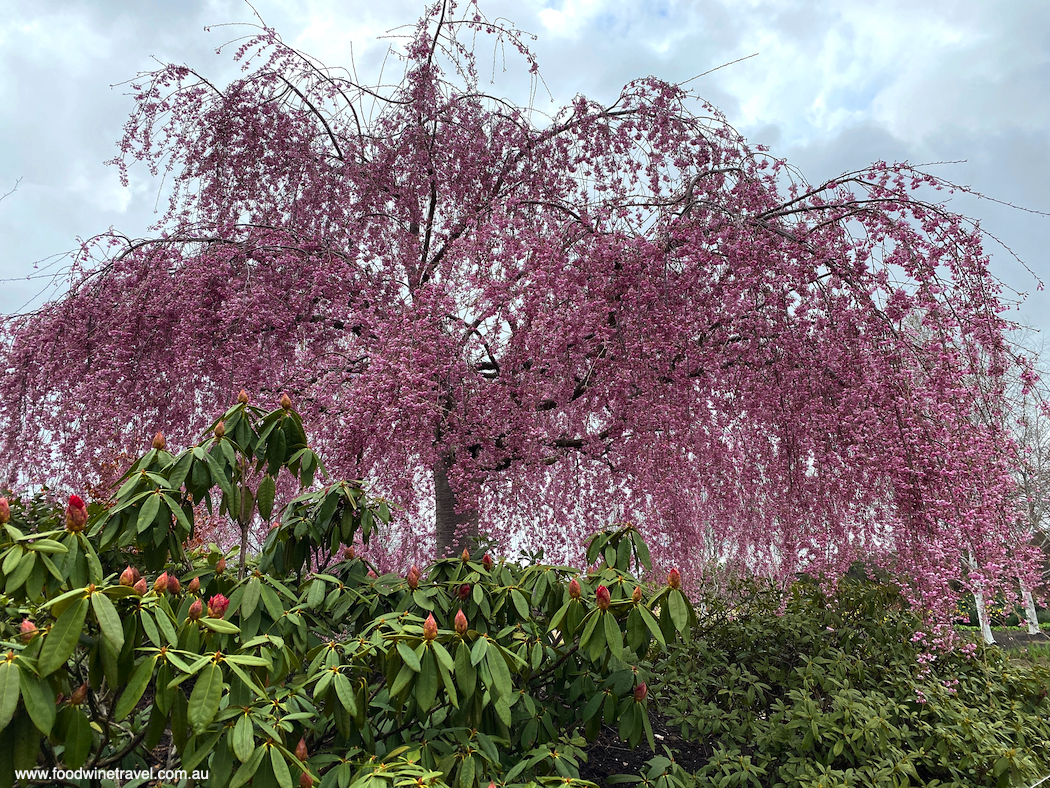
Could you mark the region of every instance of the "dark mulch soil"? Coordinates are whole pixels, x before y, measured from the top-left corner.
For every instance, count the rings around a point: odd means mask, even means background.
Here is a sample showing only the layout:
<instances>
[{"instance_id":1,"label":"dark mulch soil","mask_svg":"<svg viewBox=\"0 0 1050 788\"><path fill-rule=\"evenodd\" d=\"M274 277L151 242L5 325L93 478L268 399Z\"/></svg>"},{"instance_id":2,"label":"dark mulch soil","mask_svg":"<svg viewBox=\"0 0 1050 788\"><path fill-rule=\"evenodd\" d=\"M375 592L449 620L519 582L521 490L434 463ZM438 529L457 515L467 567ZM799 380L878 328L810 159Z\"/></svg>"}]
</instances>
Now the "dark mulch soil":
<instances>
[{"instance_id":1,"label":"dark mulch soil","mask_svg":"<svg viewBox=\"0 0 1050 788\"><path fill-rule=\"evenodd\" d=\"M1024 649L1031 645L1038 645L1043 646L1050 645L1050 636L1045 632L1040 632L1039 634L1031 635L1024 631L994 631L993 636L995 640L995 644L1005 650L1016 649Z\"/></svg>"},{"instance_id":2,"label":"dark mulch soil","mask_svg":"<svg viewBox=\"0 0 1050 788\"><path fill-rule=\"evenodd\" d=\"M616 728L606 725L602 730L598 738L587 747L587 762L580 765L580 777L606 787L608 777L618 774L638 774L648 760L654 756L644 737L637 747L632 751L626 743L620 740ZM706 763L711 754L700 743L683 740L677 728L669 726L664 718L652 711L650 718L658 755L667 756L663 746L669 747L675 760L688 772L693 773Z\"/></svg>"}]
</instances>

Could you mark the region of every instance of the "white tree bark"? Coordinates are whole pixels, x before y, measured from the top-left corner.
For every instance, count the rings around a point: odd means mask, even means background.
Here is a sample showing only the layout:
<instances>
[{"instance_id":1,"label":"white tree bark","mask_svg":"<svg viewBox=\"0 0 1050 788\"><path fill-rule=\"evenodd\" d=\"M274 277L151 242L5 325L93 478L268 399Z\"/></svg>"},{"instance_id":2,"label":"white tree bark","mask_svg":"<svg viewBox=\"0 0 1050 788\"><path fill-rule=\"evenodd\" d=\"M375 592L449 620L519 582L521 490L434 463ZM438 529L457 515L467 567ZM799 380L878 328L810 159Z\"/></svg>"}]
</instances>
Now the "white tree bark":
<instances>
[{"instance_id":1,"label":"white tree bark","mask_svg":"<svg viewBox=\"0 0 1050 788\"><path fill-rule=\"evenodd\" d=\"M995 643L994 637L991 628L983 594L981 591L974 591L973 594L981 633L985 643L990 645Z\"/></svg>"},{"instance_id":2,"label":"white tree bark","mask_svg":"<svg viewBox=\"0 0 1050 788\"><path fill-rule=\"evenodd\" d=\"M1037 613L1033 597L1030 589L1021 581L1021 587L1022 597L1024 601L1026 614L1028 633L1032 635L1039 634L1040 630L1038 624Z\"/></svg>"}]
</instances>

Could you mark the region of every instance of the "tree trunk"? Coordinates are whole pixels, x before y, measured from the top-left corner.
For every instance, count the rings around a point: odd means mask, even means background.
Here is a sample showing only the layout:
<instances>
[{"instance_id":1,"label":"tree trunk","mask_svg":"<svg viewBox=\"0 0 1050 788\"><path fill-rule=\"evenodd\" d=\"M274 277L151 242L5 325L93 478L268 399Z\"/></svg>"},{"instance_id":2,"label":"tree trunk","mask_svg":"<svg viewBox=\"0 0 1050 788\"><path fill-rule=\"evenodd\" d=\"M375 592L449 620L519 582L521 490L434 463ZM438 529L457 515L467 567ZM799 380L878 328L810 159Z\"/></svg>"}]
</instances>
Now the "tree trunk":
<instances>
[{"instance_id":1,"label":"tree trunk","mask_svg":"<svg viewBox=\"0 0 1050 788\"><path fill-rule=\"evenodd\" d=\"M1035 603L1030 589L1021 581L1021 588L1022 596L1025 606L1028 631L1029 635L1035 635L1040 633Z\"/></svg>"},{"instance_id":2,"label":"tree trunk","mask_svg":"<svg viewBox=\"0 0 1050 788\"><path fill-rule=\"evenodd\" d=\"M978 620L982 636L986 644L993 644L995 643L993 634L991 630L988 616L983 595L981 591L974 591L973 595L978 616Z\"/></svg>"},{"instance_id":3,"label":"tree trunk","mask_svg":"<svg viewBox=\"0 0 1050 788\"><path fill-rule=\"evenodd\" d=\"M479 517L477 510L471 510L456 514L456 495L449 482L448 471L451 466L451 456L445 455L434 461L433 470L435 493L436 536L436 557L454 556L461 554L464 548L469 548L478 535Z\"/></svg>"}]
</instances>

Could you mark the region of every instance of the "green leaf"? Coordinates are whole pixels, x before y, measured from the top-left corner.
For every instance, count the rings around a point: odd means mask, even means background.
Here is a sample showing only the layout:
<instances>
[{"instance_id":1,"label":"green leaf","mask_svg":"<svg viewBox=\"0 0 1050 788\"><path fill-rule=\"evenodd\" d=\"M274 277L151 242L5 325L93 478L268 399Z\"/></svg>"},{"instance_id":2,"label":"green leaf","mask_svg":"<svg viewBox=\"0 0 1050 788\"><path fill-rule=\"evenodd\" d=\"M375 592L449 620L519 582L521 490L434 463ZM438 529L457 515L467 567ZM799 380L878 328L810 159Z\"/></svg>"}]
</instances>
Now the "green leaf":
<instances>
[{"instance_id":1,"label":"green leaf","mask_svg":"<svg viewBox=\"0 0 1050 788\"><path fill-rule=\"evenodd\" d=\"M149 639L155 646L159 648L166 644L162 642L159 631L153 618L149 611L142 609L140 611L140 621L144 631Z\"/></svg>"},{"instance_id":2,"label":"green leaf","mask_svg":"<svg viewBox=\"0 0 1050 788\"><path fill-rule=\"evenodd\" d=\"M239 611L243 620L251 616L255 611L261 596L261 582L259 578L253 576L246 585L240 604Z\"/></svg>"},{"instance_id":3,"label":"green leaf","mask_svg":"<svg viewBox=\"0 0 1050 788\"><path fill-rule=\"evenodd\" d=\"M17 707L20 691L19 669L12 661L6 661L0 662L0 730L6 728L11 721Z\"/></svg>"},{"instance_id":4,"label":"green leaf","mask_svg":"<svg viewBox=\"0 0 1050 788\"><path fill-rule=\"evenodd\" d=\"M113 646L114 651L119 652L124 644L124 633L120 617L115 607L110 599L102 593L97 592L90 595L90 599L95 616L104 636Z\"/></svg>"},{"instance_id":5,"label":"green leaf","mask_svg":"<svg viewBox=\"0 0 1050 788\"><path fill-rule=\"evenodd\" d=\"M234 775L230 783L229 788L238 788L252 778L256 772L265 754L265 748L257 746L249 759L240 766Z\"/></svg>"},{"instance_id":6,"label":"green leaf","mask_svg":"<svg viewBox=\"0 0 1050 788\"><path fill-rule=\"evenodd\" d=\"M202 670L198 676L189 700L188 721L199 736L213 720L218 711L224 683L221 669L215 663L211 663Z\"/></svg>"},{"instance_id":7,"label":"green leaf","mask_svg":"<svg viewBox=\"0 0 1050 788\"><path fill-rule=\"evenodd\" d=\"M520 617L525 620L529 619L530 615L530 612L528 604L524 596L516 589L511 589L511 597L514 605Z\"/></svg>"},{"instance_id":8,"label":"green leaf","mask_svg":"<svg viewBox=\"0 0 1050 788\"><path fill-rule=\"evenodd\" d=\"M41 676L45 677L64 665L75 649L80 635L83 630L88 608L88 600L82 597L70 605L51 628L45 637L38 662L38 670Z\"/></svg>"},{"instance_id":9,"label":"green leaf","mask_svg":"<svg viewBox=\"0 0 1050 788\"><path fill-rule=\"evenodd\" d=\"M604 619L605 633L605 639L610 651L615 658L622 659L623 655L623 636L614 615L609 611L603 611L602 618Z\"/></svg>"},{"instance_id":10,"label":"green leaf","mask_svg":"<svg viewBox=\"0 0 1050 788\"><path fill-rule=\"evenodd\" d=\"M134 668L117 702L114 712L115 721L122 721L135 707L152 679L157 657L153 656L145 659Z\"/></svg>"},{"instance_id":11,"label":"green leaf","mask_svg":"<svg viewBox=\"0 0 1050 788\"><path fill-rule=\"evenodd\" d=\"M421 669L421 664L419 656L404 641L398 640L396 646L397 650L403 661L414 672L419 673Z\"/></svg>"},{"instance_id":12,"label":"green leaf","mask_svg":"<svg viewBox=\"0 0 1050 788\"><path fill-rule=\"evenodd\" d=\"M65 728L65 766L75 769L83 765L91 750L93 743L93 736L89 721L85 715L79 708L70 706L67 710L66 716L67 720Z\"/></svg>"},{"instance_id":13,"label":"green leaf","mask_svg":"<svg viewBox=\"0 0 1050 788\"><path fill-rule=\"evenodd\" d=\"M248 763L255 750L254 727L249 715L246 713L239 716L232 733L232 751L241 763Z\"/></svg>"},{"instance_id":14,"label":"green leaf","mask_svg":"<svg viewBox=\"0 0 1050 788\"><path fill-rule=\"evenodd\" d=\"M152 525L159 511L161 499L160 495L154 493L147 497L139 510L136 527L137 532L141 533Z\"/></svg>"},{"instance_id":15,"label":"green leaf","mask_svg":"<svg viewBox=\"0 0 1050 788\"><path fill-rule=\"evenodd\" d=\"M273 507L275 496L275 481L272 476L266 475L260 483L256 493L256 502L259 513L263 520L268 522L272 515Z\"/></svg>"},{"instance_id":16,"label":"green leaf","mask_svg":"<svg viewBox=\"0 0 1050 788\"><path fill-rule=\"evenodd\" d=\"M509 699L513 692L513 687L509 669L505 660L497 648L489 649L487 656L487 661L492 677L496 693L503 698Z\"/></svg>"},{"instance_id":17,"label":"green leaf","mask_svg":"<svg viewBox=\"0 0 1050 788\"><path fill-rule=\"evenodd\" d=\"M293 788L292 779L286 762L284 756L276 746L270 746L270 757L275 777L282 788Z\"/></svg>"},{"instance_id":18,"label":"green leaf","mask_svg":"<svg viewBox=\"0 0 1050 788\"><path fill-rule=\"evenodd\" d=\"M436 699L440 678L437 664L432 652L428 649L424 654L421 663L421 669L416 681L414 689L415 697L420 709L425 712L431 709Z\"/></svg>"},{"instance_id":19,"label":"green leaf","mask_svg":"<svg viewBox=\"0 0 1050 788\"><path fill-rule=\"evenodd\" d=\"M20 682L22 699L27 711L35 726L45 735L50 735L56 716L56 707L54 694L47 682L39 678L23 666L19 664Z\"/></svg>"},{"instance_id":20,"label":"green leaf","mask_svg":"<svg viewBox=\"0 0 1050 788\"><path fill-rule=\"evenodd\" d=\"M677 631L682 632L684 631L688 622L688 611L685 599L681 591L677 589L672 589L667 598L669 612L673 623Z\"/></svg>"},{"instance_id":21,"label":"green leaf","mask_svg":"<svg viewBox=\"0 0 1050 788\"><path fill-rule=\"evenodd\" d=\"M641 616L643 620L655 639L663 646L667 646L661 629L655 618L649 610L641 604L635 608Z\"/></svg>"},{"instance_id":22,"label":"green leaf","mask_svg":"<svg viewBox=\"0 0 1050 788\"><path fill-rule=\"evenodd\" d=\"M25 544L25 548L32 551L43 553L67 553L68 549L65 545L57 541L50 539L42 539Z\"/></svg>"},{"instance_id":23,"label":"green leaf","mask_svg":"<svg viewBox=\"0 0 1050 788\"><path fill-rule=\"evenodd\" d=\"M231 622L221 619L217 619L209 617L200 618L200 623L212 631L223 634L240 634L240 628Z\"/></svg>"},{"instance_id":24,"label":"green leaf","mask_svg":"<svg viewBox=\"0 0 1050 788\"><path fill-rule=\"evenodd\" d=\"M347 677L340 673L336 673L333 678L333 684L338 698L344 709L352 716L356 716L357 712L357 707L356 696L351 683Z\"/></svg>"}]
</instances>

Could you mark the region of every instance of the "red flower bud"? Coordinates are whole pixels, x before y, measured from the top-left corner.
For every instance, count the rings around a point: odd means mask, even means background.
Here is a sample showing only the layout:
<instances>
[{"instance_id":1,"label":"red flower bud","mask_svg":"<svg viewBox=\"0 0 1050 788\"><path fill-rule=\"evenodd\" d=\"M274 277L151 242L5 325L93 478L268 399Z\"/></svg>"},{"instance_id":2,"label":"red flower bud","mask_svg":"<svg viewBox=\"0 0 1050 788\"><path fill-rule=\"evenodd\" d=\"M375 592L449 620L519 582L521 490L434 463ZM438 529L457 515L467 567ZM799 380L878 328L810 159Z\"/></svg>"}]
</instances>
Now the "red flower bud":
<instances>
[{"instance_id":1,"label":"red flower bud","mask_svg":"<svg viewBox=\"0 0 1050 788\"><path fill-rule=\"evenodd\" d=\"M426 641L433 641L437 636L438 630L436 620L431 612L424 623L423 628L423 636Z\"/></svg>"},{"instance_id":2,"label":"red flower bud","mask_svg":"<svg viewBox=\"0 0 1050 788\"><path fill-rule=\"evenodd\" d=\"M162 431L158 431L155 435L152 442L152 448L159 451L166 449L166 439Z\"/></svg>"},{"instance_id":3,"label":"red flower bud","mask_svg":"<svg viewBox=\"0 0 1050 788\"><path fill-rule=\"evenodd\" d=\"M153 591L158 594L163 594L168 590L169 584L169 575L165 572L155 580L153 587Z\"/></svg>"},{"instance_id":4,"label":"red flower bud","mask_svg":"<svg viewBox=\"0 0 1050 788\"><path fill-rule=\"evenodd\" d=\"M177 595L180 591L180 582L174 574L168 576L167 592L173 595Z\"/></svg>"},{"instance_id":5,"label":"red flower bud","mask_svg":"<svg viewBox=\"0 0 1050 788\"><path fill-rule=\"evenodd\" d=\"M24 643L29 643L36 634L38 630L34 622L28 619L24 619L20 625L21 638Z\"/></svg>"},{"instance_id":6,"label":"red flower bud","mask_svg":"<svg viewBox=\"0 0 1050 788\"><path fill-rule=\"evenodd\" d=\"M6 497L0 497L0 525L6 524L10 519L10 510L9 503Z\"/></svg>"},{"instance_id":7,"label":"red flower bud","mask_svg":"<svg viewBox=\"0 0 1050 788\"><path fill-rule=\"evenodd\" d=\"M470 597L471 593L471 588L470 584L463 583L458 590L458 596L461 601L466 601Z\"/></svg>"},{"instance_id":8,"label":"red flower bud","mask_svg":"<svg viewBox=\"0 0 1050 788\"><path fill-rule=\"evenodd\" d=\"M299 788L312 788L313 784L313 779L308 772L303 772L300 777L299 782Z\"/></svg>"},{"instance_id":9,"label":"red flower bud","mask_svg":"<svg viewBox=\"0 0 1050 788\"><path fill-rule=\"evenodd\" d=\"M568 589L570 597L573 599L579 599L581 596L581 588L578 580L574 577L570 581Z\"/></svg>"},{"instance_id":10,"label":"red flower bud","mask_svg":"<svg viewBox=\"0 0 1050 788\"><path fill-rule=\"evenodd\" d=\"M374 570L375 569L369 569L367 576L372 579L377 579L378 576Z\"/></svg>"},{"instance_id":11,"label":"red flower bud","mask_svg":"<svg viewBox=\"0 0 1050 788\"><path fill-rule=\"evenodd\" d=\"M354 560L356 557L356 551L354 545L350 545L345 548L344 553L344 558L347 560Z\"/></svg>"},{"instance_id":12,"label":"red flower bud","mask_svg":"<svg viewBox=\"0 0 1050 788\"><path fill-rule=\"evenodd\" d=\"M207 602L207 610L209 617L216 618L222 618L227 610L229 605L229 601L223 594L216 594Z\"/></svg>"},{"instance_id":13,"label":"red flower bud","mask_svg":"<svg viewBox=\"0 0 1050 788\"><path fill-rule=\"evenodd\" d=\"M647 686L645 682L641 682L634 690L634 700L639 703L643 702L647 695Z\"/></svg>"},{"instance_id":14,"label":"red flower bud","mask_svg":"<svg viewBox=\"0 0 1050 788\"><path fill-rule=\"evenodd\" d=\"M417 566L413 565L409 569L406 578L409 588L414 591L418 588L420 573Z\"/></svg>"},{"instance_id":15,"label":"red flower bud","mask_svg":"<svg viewBox=\"0 0 1050 788\"><path fill-rule=\"evenodd\" d=\"M83 532L88 519L88 514L86 506L83 500L75 494L70 496L66 512L66 530L73 533Z\"/></svg>"},{"instance_id":16,"label":"red flower bud","mask_svg":"<svg viewBox=\"0 0 1050 788\"><path fill-rule=\"evenodd\" d=\"M134 591L140 596L147 594L148 586L145 578L140 578L133 586Z\"/></svg>"},{"instance_id":17,"label":"red flower bud","mask_svg":"<svg viewBox=\"0 0 1050 788\"><path fill-rule=\"evenodd\" d=\"M470 560L470 554L468 549L465 547L460 557L461 561L465 563Z\"/></svg>"},{"instance_id":18,"label":"red flower bud","mask_svg":"<svg viewBox=\"0 0 1050 788\"><path fill-rule=\"evenodd\" d=\"M214 434L217 439L222 439L225 434L225 426L223 421L219 421L216 425L214 429Z\"/></svg>"},{"instance_id":19,"label":"red flower bud","mask_svg":"<svg viewBox=\"0 0 1050 788\"><path fill-rule=\"evenodd\" d=\"M667 579L667 585L673 589L679 589L681 582L681 576L679 570L676 568L672 568L668 574Z\"/></svg>"},{"instance_id":20,"label":"red flower bud","mask_svg":"<svg viewBox=\"0 0 1050 788\"><path fill-rule=\"evenodd\" d=\"M128 587L133 587L137 581L133 568L129 565L121 574L119 580L119 584Z\"/></svg>"},{"instance_id":21,"label":"red flower bud","mask_svg":"<svg viewBox=\"0 0 1050 788\"><path fill-rule=\"evenodd\" d=\"M455 630L458 634L463 635L468 631L468 621L462 609L460 609L455 616L454 623Z\"/></svg>"},{"instance_id":22,"label":"red flower bud","mask_svg":"<svg viewBox=\"0 0 1050 788\"><path fill-rule=\"evenodd\" d=\"M81 705L85 700L90 686L85 682L73 692L70 698L70 704L76 706Z\"/></svg>"},{"instance_id":23,"label":"red flower bud","mask_svg":"<svg viewBox=\"0 0 1050 788\"><path fill-rule=\"evenodd\" d=\"M482 565L486 571L491 571L494 565L493 560L490 555L486 553L482 560Z\"/></svg>"},{"instance_id":24,"label":"red flower bud","mask_svg":"<svg viewBox=\"0 0 1050 788\"><path fill-rule=\"evenodd\" d=\"M190 621L196 621L200 619L203 613L203 605L201 600L197 597L190 606L187 614Z\"/></svg>"},{"instance_id":25,"label":"red flower bud","mask_svg":"<svg viewBox=\"0 0 1050 788\"><path fill-rule=\"evenodd\" d=\"M200 590L200 582L198 577L193 577L188 584L187 589L191 594L198 594Z\"/></svg>"},{"instance_id":26,"label":"red flower bud","mask_svg":"<svg viewBox=\"0 0 1050 788\"><path fill-rule=\"evenodd\" d=\"M636 605L641 601L642 597L642 592L640 586L636 586L632 594L632 600Z\"/></svg>"},{"instance_id":27,"label":"red flower bud","mask_svg":"<svg viewBox=\"0 0 1050 788\"><path fill-rule=\"evenodd\" d=\"M285 392L281 397L279 403L282 408L287 411L291 409L292 405L292 402L289 396Z\"/></svg>"},{"instance_id":28,"label":"red flower bud","mask_svg":"<svg viewBox=\"0 0 1050 788\"><path fill-rule=\"evenodd\" d=\"M609 590L603 585L599 585L596 590L596 600L598 608L603 611L608 610L611 604L611 596Z\"/></svg>"},{"instance_id":29,"label":"red flower bud","mask_svg":"<svg viewBox=\"0 0 1050 788\"><path fill-rule=\"evenodd\" d=\"M309 756L308 751L304 736L295 747L295 755L301 762L306 762Z\"/></svg>"},{"instance_id":30,"label":"red flower bud","mask_svg":"<svg viewBox=\"0 0 1050 788\"><path fill-rule=\"evenodd\" d=\"M226 562L224 558L220 558L215 566L215 570L216 574L222 574L226 567Z\"/></svg>"},{"instance_id":31,"label":"red flower bud","mask_svg":"<svg viewBox=\"0 0 1050 788\"><path fill-rule=\"evenodd\" d=\"M239 393L237 398L237 402L241 404L247 404L249 401L249 397L246 391L242 388Z\"/></svg>"}]
</instances>

